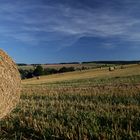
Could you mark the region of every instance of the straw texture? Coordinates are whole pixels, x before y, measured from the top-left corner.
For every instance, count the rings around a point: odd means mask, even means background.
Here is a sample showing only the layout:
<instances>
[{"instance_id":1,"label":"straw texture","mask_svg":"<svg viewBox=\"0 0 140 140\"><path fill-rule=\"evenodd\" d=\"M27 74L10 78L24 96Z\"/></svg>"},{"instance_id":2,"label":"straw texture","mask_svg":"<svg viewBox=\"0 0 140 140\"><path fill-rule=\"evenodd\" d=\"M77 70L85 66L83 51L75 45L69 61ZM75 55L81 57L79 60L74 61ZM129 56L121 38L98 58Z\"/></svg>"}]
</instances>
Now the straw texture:
<instances>
[{"instance_id":1,"label":"straw texture","mask_svg":"<svg viewBox=\"0 0 140 140\"><path fill-rule=\"evenodd\" d=\"M21 82L20 75L17 68L15 64L12 60L4 51L0 50L0 119L4 117L6 115L11 112L14 107L15 107L19 100L20 96L20 86Z\"/></svg>"}]
</instances>

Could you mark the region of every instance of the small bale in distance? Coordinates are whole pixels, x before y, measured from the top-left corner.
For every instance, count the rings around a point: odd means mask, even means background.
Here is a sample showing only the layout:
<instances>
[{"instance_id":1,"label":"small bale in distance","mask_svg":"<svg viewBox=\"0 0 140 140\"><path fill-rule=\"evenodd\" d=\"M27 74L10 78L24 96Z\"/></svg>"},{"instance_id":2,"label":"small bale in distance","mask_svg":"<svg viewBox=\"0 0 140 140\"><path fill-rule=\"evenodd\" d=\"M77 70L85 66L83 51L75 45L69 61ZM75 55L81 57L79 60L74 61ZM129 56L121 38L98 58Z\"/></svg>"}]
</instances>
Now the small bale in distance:
<instances>
[{"instance_id":1,"label":"small bale in distance","mask_svg":"<svg viewBox=\"0 0 140 140\"><path fill-rule=\"evenodd\" d=\"M36 79L39 80L40 78L40 76L37 76Z\"/></svg>"},{"instance_id":2,"label":"small bale in distance","mask_svg":"<svg viewBox=\"0 0 140 140\"><path fill-rule=\"evenodd\" d=\"M11 112L19 101L20 97L21 78L16 65L13 61L5 52L0 49L0 119L2 118Z\"/></svg>"},{"instance_id":3,"label":"small bale in distance","mask_svg":"<svg viewBox=\"0 0 140 140\"><path fill-rule=\"evenodd\" d=\"M109 71L114 71L116 69L113 67L109 67Z\"/></svg>"}]
</instances>

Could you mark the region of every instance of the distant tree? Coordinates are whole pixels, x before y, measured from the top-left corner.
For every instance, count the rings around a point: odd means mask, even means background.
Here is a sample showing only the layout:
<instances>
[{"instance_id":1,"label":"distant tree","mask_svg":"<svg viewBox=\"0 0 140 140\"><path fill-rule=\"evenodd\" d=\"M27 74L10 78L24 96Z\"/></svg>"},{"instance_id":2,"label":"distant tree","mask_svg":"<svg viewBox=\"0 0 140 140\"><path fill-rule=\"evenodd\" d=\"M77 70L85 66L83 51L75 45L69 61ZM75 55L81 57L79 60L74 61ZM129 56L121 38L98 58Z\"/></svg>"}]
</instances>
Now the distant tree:
<instances>
[{"instance_id":1,"label":"distant tree","mask_svg":"<svg viewBox=\"0 0 140 140\"><path fill-rule=\"evenodd\" d=\"M32 78L33 76L33 70L27 70L19 69L20 75L21 75L21 79Z\"/></svg>"},{"instance_id":2,"label":"distant tree","mask_svg":"<svg viewBox=\"0 0 140 140\"><path fill-rule=\"evenodd\" d=\"M44 68L44 73L45 75L54 74L58 73L58 70L53 68L46 68L45 70Z\"/></svg>"},{"instance_id":3,"label":"distant tree","mask_svg":"<svg viewBox=\"0 0 140 140\"><path fill-rule=\"evenodd\" d=\"M42 66L40 65L38 65L35 69L33 73L34 76L40 76L44 74L44 70Z\"/></svg>"},{"instance_id":4,"label":"distant tree","mask_svg":"<svg viewBox=\"0 0 140 140\"><path fill-rule=\"evenodd\" d=\"M26 74L26 78L33 78L34 77L33 72L34 71L29 71L27 75Z\"/></svg>"},{"instance_id":5,"label":"distant tree","mask_svg":"<svg viewBox=\"0 0 140 140\"><path fill-rule=\"evenodd\" d=\"M21 63L16 64L19 66L27 66L27 64Z\"/></svg>"},{"instance_id":6,"label":"distant tree","mask_svg":"<svg viewBox=\"0 0 140 140\"><path fill-rule=\"evenodd\" d=\"M82 66L81 70L82 69L83 70L87 70L87 67Z\"/></svg>"},{"instance_id":7,"label":"distant tree","mask_svg":"<svg viewBox=\"0 0 140 140\"><path fill-rule=\"evenodd\" d=\"M27 70L23 69L19 69L19 71L21 75L21 77L22 79L31 78L35 76L37 77L43 75L48 75L52 74L61 73L75 71L75 68L73 67L63 67L58 70L53 68L46 68L44 69L41 65L37 65L39 66L36 66L34 70L32 69L29 70L25 69Z\"/></svg>"},{"instance_id":8,"label":"distant tree","mask_svg":"<svg viewBox=\"0 0 140 140\"><path fill-rule=\"evenodd\" d=\"M62 73L67 72L67 68L65 67L63 67L59 69L59 73Z\"/></svg>"},{"instance_id":9,"label":"distant tree","mask_svg":"<svg viewBox=\"0 0 140 140\"><path fill-rule=\"evenodd\" d=\"M25 79L28 73L28 71L27 70L19 69L19 72L21 76L21 79Z\"/></svg>"},{"instance_id":10,"label":"distant tree","mask_svg":"<svg viewBox=\"0 0 140 140\"><path fill-rule=\"evenodd\" d=\"M68 71L73 72L71 71L75 71L75 68L73 67L68 67L68 69L67 67Z\"/></svg>"},{"instance_id":11,"label":"distant tree","mask_svg":"<svg viewBox=\"0 0 140 140\"><path fill-rule=\"evenodd\" d=\"M59 73L69 72L74 71L75 71L74 67L63 67L59 69Z\"/></svg>"}]
</instances>

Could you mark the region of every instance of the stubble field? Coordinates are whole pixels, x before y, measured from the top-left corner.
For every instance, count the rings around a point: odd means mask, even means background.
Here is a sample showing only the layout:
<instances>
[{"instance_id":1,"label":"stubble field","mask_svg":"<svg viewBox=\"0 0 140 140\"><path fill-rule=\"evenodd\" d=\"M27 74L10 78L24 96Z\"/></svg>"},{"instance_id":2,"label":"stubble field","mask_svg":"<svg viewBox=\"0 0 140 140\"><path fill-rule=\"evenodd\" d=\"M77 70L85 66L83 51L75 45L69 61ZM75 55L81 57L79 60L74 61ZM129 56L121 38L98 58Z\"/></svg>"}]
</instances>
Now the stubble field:
<instances>
[{"instance_id":1,"label":"stubble field","mask_svg":"<svg viewBox=\"0 0 140 140\"><path fill-rule=\"evenodd\" d=\"M52 75L50 76L41 77L39 80L35 79L25 80L22 83L22 91L20 103L14 111L4 119L0 123L0 139L6 139L27 140L31 139L36 140L65 139L80 140L101 139L99 140L108 139L140 139L140 65L131 65L133 66L128 66L124 69L116 69L115 71L109 72L108 69L100 69L69 73Z\"/></svg>"}]
</instances>

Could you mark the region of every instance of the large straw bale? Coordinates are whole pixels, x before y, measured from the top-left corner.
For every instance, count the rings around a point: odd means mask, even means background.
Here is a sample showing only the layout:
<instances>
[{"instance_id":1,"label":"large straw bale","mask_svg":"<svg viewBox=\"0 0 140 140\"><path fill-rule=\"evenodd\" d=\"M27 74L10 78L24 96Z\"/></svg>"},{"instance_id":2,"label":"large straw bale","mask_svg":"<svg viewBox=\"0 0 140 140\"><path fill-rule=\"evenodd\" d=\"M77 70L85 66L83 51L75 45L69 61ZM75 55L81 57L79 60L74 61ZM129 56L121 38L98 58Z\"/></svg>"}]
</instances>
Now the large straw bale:
<instances>
[{"instance_id":1,"label":"large straw bale","mask_svg":"<svg viewBox=\"0 0 140 140\"><path fill-rule=\"evenodd\" d=\"M19 73L17 68L15 64L12 60L4 51L0 50L0 119L4 117L6 115L11 112L14 107L15 107L19 100L20 96L20 86L21 82Z\"/></svg>"}]
</instances>

